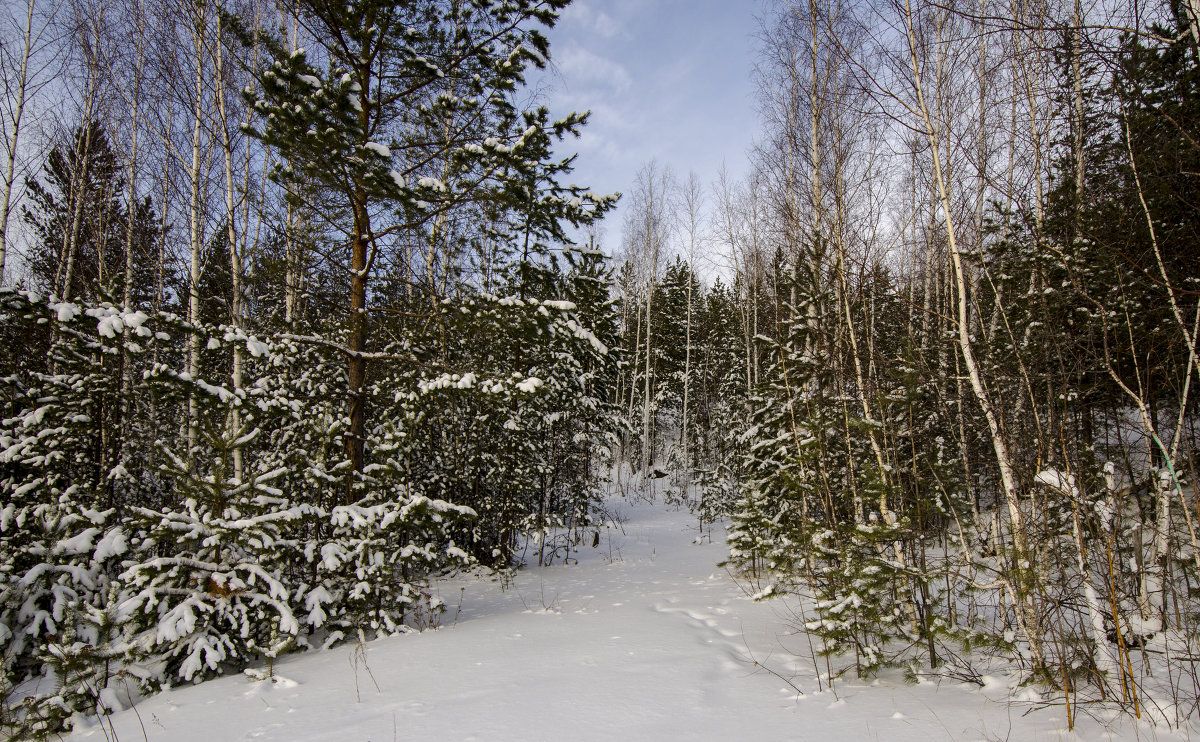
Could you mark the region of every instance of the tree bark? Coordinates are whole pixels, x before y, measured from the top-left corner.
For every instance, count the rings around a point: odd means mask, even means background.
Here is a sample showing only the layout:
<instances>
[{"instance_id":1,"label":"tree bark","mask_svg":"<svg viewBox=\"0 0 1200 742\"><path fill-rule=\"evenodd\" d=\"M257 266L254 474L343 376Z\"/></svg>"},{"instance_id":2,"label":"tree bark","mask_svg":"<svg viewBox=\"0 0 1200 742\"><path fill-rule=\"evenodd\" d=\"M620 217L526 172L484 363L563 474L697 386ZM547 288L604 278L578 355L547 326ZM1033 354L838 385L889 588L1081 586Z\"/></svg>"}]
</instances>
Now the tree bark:
<instances>
[{"instance_id":1,"label":"tree bark","mask_svg":"<svg viewBox=\"0 0 1200 742\"><path fill-rule=\"evenodd\" d=\"M986 419L1001 481L1002 493L1008 506L1018 570L1023 572L1033 567L1027 561L1030 557L1024 531L1024 523L1012 461L991 397L983 381L970 336L966 275L955 232L954 213L951 206L949 187L944 174L941 159L940 127L935 123L925 98L914 23L910 0L905 0L904 7L910 60L919 119L930 147L934 178L945 222L947 245L951 260L955 293L958 344L973 393ZM1027 588L1020 579L1014 586L1019 588L1014 599L1035 666L1040 670L1045 664L1039 632Z\"/></svg>"},{"instance_id":2,"label":"tree bark","mask_svg":"<svg viewBox=\"0 0 1200 742\"><path fill-rule=\"evenodd\" d=\"M32 49L32 36L34 11L36 0L28 0L24 31L20 71L16 81L17 93L14 109L11 132L7 140L8 149L6 166L4 171L3 190L0 194L0 283L2 285L5 273L7 250L7 228L12 205L12 195L16 174L16 165L19 139L26 103L26 98L28 90L29 60Z\"/></svg>"}]
</instances>

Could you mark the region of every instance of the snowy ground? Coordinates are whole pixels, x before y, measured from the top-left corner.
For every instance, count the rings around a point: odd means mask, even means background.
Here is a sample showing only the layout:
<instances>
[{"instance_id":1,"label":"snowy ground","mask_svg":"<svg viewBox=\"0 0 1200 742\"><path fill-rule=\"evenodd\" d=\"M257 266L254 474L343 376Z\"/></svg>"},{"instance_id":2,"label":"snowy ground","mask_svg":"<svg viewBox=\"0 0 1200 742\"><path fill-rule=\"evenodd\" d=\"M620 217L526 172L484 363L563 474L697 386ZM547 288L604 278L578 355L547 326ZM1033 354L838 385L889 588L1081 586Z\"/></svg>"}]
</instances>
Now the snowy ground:
<instances>
[{"instance_id":1,"label":"snowy ground","mask_svg":"<svg viewBox=\"0 0 1200 742\"><path fill-rule=\"evenodd\" d=\"M1028 691L1014 691L999 680L984 689L950 680L908 686L896 672L872 681L837 680L832 691L819 692L805 638L790 635L777 605L753 602L716 563L726 556L722 542L694 544L697 533L692 515L662 505L622 504L612 506L624 519L623 529L609 532L596 548L585 547L577 565L523 569L505 591L493 580L459 577L439 587L449 607L442 629L369 642L362 651L351 645L287 658L278 664L275 681L232 676L160 694L72 736L70 740L146 740L170 742L244 740L383 742L391 740L561 740L578 741L707 740L996 740L1191 739L1188 733L1080 716L1075 733L1068 733L1062 708L1032 703ZM754 664L755 659L785 676L804 694Z\"/></svg>"}]
</instances>

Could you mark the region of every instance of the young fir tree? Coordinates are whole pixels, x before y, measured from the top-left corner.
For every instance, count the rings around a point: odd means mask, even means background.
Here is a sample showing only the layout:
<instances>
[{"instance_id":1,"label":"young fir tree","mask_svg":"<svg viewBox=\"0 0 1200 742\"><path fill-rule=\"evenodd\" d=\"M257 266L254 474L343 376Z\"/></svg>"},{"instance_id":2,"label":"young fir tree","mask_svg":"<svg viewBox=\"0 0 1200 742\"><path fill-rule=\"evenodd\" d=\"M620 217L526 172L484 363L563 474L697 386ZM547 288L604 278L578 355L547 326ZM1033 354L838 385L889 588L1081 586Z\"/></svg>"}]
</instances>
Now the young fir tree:
<instances>
[{"instance_id":1,"label":"young fir tree","mask_svg":"<svg viewBox=\"0 0 1200 742\"><path fill-rule=\"evenodd\" d=\"M710 523L732 513L742 469L740 436L748 427L746 411L748 404L744 374L745 361L743 352L740 323L733 295L719 277L705 294L696 321L697 370L698 382L693 409L696 426L694 433L696 451L701 463L696 473L701 485L698 507L702 522Z\"/></svg>"},{"instance_id":2,"label":"young fir tree","mask_svg":"<svg viewBox=\"0 0 1200 742\"><path fill-rule=\"evenodd\" d=\"M125 341L138 353L150 335L144 314L103 305L89 308L70 302L54 302L35 294L0 289L0 317L6 327L24 328L28 337L37 337L40 327L54 327L48 361L54 372L42 370L43 359L16 367L0 381L0 489L4 494L0 524L0 705L8 706L8 693L23 679L71 666L71 674L59 674L54 693L27 701L23 714L28 731L51 734L67 724L73 712L95 713L97 697L108 677L87 674L87 656L102 662L104 638L89 623L90 617L107 609L120 561L130 545L130 535L119 515L125 498L118 498L115 484L130 474L106 438L109 413L115 406L120 379L111 371Z\"/></svg>"},{"instance_id":3,"label":"young fir tree","mask_svg":"<svg viewBox=\"0 0 1200 742\"><path fill-rule=\"evenodd\" d=\"M834 294L827 279L825 242L818 239L805 249L801 263L789 267L780 257L773 268L776 276L773 337L762 337L766 369L753 398L752 426L744 433L743 485L733 511L729 540L731 561L769 582L761 596L793 591L814 596L815 615L805 628L821 639L824 654L853 653L857 672L870 673L888 661L887 643L895 637L912 638L897 598L897 584L908 577L899 550L909 527L905 518L888 518L881 503L896 504L897 492L889 470L880 470L869 439L881 431L880 421L867 419L856 402L859 391L843 371L854 362L844 355L852 350L836 333L841 300L850 303L852 321L861 321L856 300Z\"/></svg>"},{"instance_id":4,"label":"young fir tree","mask_svg":"<svg viewBox=\"0 0 1200 742\"><path fill-rule=\"evenodd\" d=\"M131 297L135 306L146 306L154 287L153 247L159 236L159 220L149 199L133 204L124 203L126 169L109 142L108 133L100 123L93 121L76 128L69 141L53 148L43 164L40 178L27 178L28 202L22 209L23 219L36 237L29 268L37 288L69 298L91 302L123 295L127 243L134 253ZM129 220L133 220L132 243L128 241Z\"/></svg>"},{"instance_id":5,"label":"young fir tree","mask_svg":"<svg viewBox=\"0 0 1200 742\"><path fill-rule=\"evenodd\" d=\"M441 320L452 335L474 339L450 349L433 348L444 367L465 370L429 377L413 374L396 382L404 391L389 406L389 415L405 432L404 464L410 482L426 496L470 507L478 516L460 542L482 561L505 567L516 561L521 536L528 532L538 539L550 534L580 529L588 523L598 499L595 439L609 436L607 401L596 394L609 360L607 347L580 323L572 304L561 301L525 301L518 298L479 297L458 302L445 301ZM535 544L542 561L566 551L563 544L547 547ZM514 359L513 342L523 348L519 358Z\"/></svg>"},{"instance_id":6,"label":"young fir tree","mask_svg":"<svg viewBox=\"0 0 1200 742\"><path fill-rule=\"evenodd\" d=\"M839 518L844 512L835 512L834 492L823 464L831 445L827 432L837 421L832 401L833 352L817 321L832 299L823 279L819 242L806 265L776 291L792 303L780 307L779 320L769 336L760 337L769 361L766 375L750 399L753 409L751 425L742 436L744 478L739 500L735 503L730 534L731 559L785 580L798 578L813 531L824 518Z\"/></svg>"},{"instance_id":7,"label":"young fir tree","mask_svg":"<svg viewBox=\"0 0 1200 742\"><path fill-rule=\"evenodd\" d=\"M582 396L572 441L581 451L584 470L580 476L589 481L601 480L606 466L612 462L619 442L618 420L620 413L617 401L620 366L622 362L619 345L619 321L618 304L613 292L612 270L604 253L598 250L593 239L585 248L567 250L567 260L571 267L567 277L566 298L574 305L578 324L591 332L598 344L588 343L595 353L589 353L583 360Z\"/></svg>"},{"instance_id":8,"label":"young fir tree","mask_svg":"<svg viewBox=\"0 0 1200 742\"><path fill-rule=\"evenodd\" d=\"M285 472L268 457L257 457L255 442L274 421L268 416L279 410L267 402L270 389L254 383L235 391L159 364L146 375L148 391L162 399L199 395L198 448L180 451L160 440L161 475L170 482L173 496L156 505L130 507L129 519L139 534L136 553L120 576L126 589L120 612L133 616L131 629L151 668L142 681L148 686L202 678L274 653L300 630L292 609L292 592L282 579L283 567L296 559L287 535L289 524L300 517L301 509L275 483ZM238 342L253 361L270 362L270 346L231 329L186 327L182 333L200 332L210 352ZM235 451L245 463L240 479L232 465Z\"/></svg>"},{"instance_id":9,"label":"young fir tree","mask_svg":"<svg viewBox=\"0 0 1200 742\"><path fill-rule=\"evenodd\" d=\"M698 278L686 261L677 255L666 267L660 286L656 290L657 303L653 307L653 335L662 341L655 348L655 375L660 381L656 391L656 405L659 415L665 417L657 423L671 431L666 438L681 440L683 425L689 422L682 419L684 390L685 383L694 385L695 369L688 369L687 358L689 340L687 336L689 286L693 297L698 297L701 292ZM691 465L678 460L683 451L680 446L674 446L669 457L674 460L677 470L691 469ZM684 378L690 372L692 379ZM688 415L695 414L693 408Z\"/></svg>"}]
</instances>

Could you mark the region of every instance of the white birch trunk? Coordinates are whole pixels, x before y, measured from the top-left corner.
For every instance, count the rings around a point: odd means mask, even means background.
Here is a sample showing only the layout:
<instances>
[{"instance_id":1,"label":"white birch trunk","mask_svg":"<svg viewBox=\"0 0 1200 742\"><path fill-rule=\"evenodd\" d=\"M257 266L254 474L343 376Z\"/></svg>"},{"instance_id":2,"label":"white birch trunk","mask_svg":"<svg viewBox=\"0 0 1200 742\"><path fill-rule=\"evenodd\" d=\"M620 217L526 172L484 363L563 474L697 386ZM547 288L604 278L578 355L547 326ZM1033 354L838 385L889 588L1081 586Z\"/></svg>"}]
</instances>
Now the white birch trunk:
<instances>
[{"instance_id":1,"label":"white birch trunk","mask_svg":"<svg viewBox=\"0 0 1200 742\"><path fill-rule=\"evenodd\" d=\"M951 206L949 187L942 167L940 145L940 128L936 125L926 102L920 65L917 54L918 48L910 0L905 0L906 24L918 117L930 146L934 177L945 222L947 245L951 260L956 298L956 318L958 344L973 392L987 422L1001 480L1002 490L1008 508L1019 570L1033 568L1026 561L1029 557L1015 476L1009 451L991 398L984 384L974 351L968 325L968 302L965 273L955 231L954 213ZM1039 634L1027 591L1023 586L1013 598L1036 668L1045 665Z\"/></svg>"},{"instance_id":2,"label":"white birch trunk","mask_svg":"<svg viewBox=\"0 0 1200 742\"><path fill-rule=\"evenodd\" d=\"M20 132L25 111L29 80L29 60L32 49L33 16L36 0L28 0L24 30L20 70L16 82L16 99L13 112L11 133L7 136L7 160L4 172L3 189L0 193L0 285L2 285L5 273L7 250L7 231L9 218L12 208L13 187L16 177L16 166Z\"/></svg>"},{"instance_id":3,"label":"white birch trunk","mask_svg":"<svg viewBox=\"0 0 1200 742\"><path fill-rule=\"evenodd\" d=\"M650 476L652 463L651 426L652 328L652 301L656 277L657 255L657 243L652 224L654 204L652 176L648 193L649 202L646 218L647 277L645 310L646 319L643 416L642 465L646 474Z\"/></svg>"},{"instance_id":4,"label":"white birch trunk","mask_svg":"<svg viewBox=\"0 0 1200 742\"><path fill-rule=\"evenodd\" d=\"M683 487L685 496L690 480L690 456L688 428L692 346L693 288L693 278L695 267L695 251L702 196L698 177L693 173L689 178L685 195L689 224L688 282L686 296L685 349L685 362L683 388L681 436L681 444L683 460Z\"/></svg>"},{"instance_id":5,"label":"white birch trunk","mask_svg":"<svg viewBox=\"0 0 1200 742\"><path fill-rule=\"evenodd\" d=\"M230 262L231 286L230 319L233 326L243 335L242 308L243 279L242 247L239 243L235 221L237 209L233 162L233 141L229 126L229 115L225 94L227 82L224 55L224 42L222 25L218 16L216 35L214 41L214 82L224 179L224 191L226 215L225 223ZM242 390L244 355L242 342L235 339L232 349L232 361L231 382L235 394ZM232 450L233 475L238 483L242 483L244 473L243 454L240 447ZM241 436L241 416L236 404L231 409L231 426L236 435Z\"/></svg>"},{"instance_id":6,"label":"white birch trunk","mask_svg":"<svg viewBox=\"0 0 1200 742\"><path fill-rule=\"evenodd\" d=\"M205 9L202 4L197 10L200 16L193 27L193 62L195 66L195 83L190 167L188 171L189 179L189 277L188 322L195 327L200 323L200 301L199 286L203 273L202 254L203 237L201 220L202 194L201 171L203 159L202 154L202 125L204 90L204 35L201 27L207 22ZM193 393L189 396L187 430L189 458L194 455L198 442L198 401ZM200 335L193 331L188 337L187 372L194 379L199 377L200 347Z\"/></svg>"}]
</instances>

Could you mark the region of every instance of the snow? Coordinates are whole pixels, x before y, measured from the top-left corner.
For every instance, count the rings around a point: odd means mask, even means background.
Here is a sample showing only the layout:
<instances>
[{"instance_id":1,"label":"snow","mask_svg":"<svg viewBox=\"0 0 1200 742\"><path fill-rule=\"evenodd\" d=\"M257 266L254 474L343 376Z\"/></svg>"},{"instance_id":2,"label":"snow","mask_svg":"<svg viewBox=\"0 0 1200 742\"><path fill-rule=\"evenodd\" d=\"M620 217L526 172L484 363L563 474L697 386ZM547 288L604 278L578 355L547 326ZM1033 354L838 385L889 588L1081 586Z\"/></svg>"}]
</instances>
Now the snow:
<instances>
[{"instance_id":1,"label":"snow","mask_svg":"<svg viewBox=\"0 0 1200 742\"><path fill-rule=\"evenodd\" d=\"M57 554L82 554L92 551L92 543L96 536L100 534L100 529L96 528L88 528L71 538L59 541L54 547L53 552Z\"/></svg>"},{"instance_id":2,"label":"snow","mask_svg":"<svg viewBox=\"0 0 1200 742\"><path fill-rule=\"evenodd\" d=\"M122 529L118 527L107 532L96 546L93 558L95 561L100 562L112 556L119 556L125 553L128 547L128 540Z\"/></svg>"},{"instance_id":3,"label":"snow","mask_svg":"<svg viewBox=\"0 0 1200 742\"><path fill-rule=\"evenodd\" d=\"M419 179L418 184L421 188L431 189L440 192L445 192L448 190L446 185L439 179L431 177L423 177Z\"/></svg>"},{"instance_id":4,"label":"snow","mask_svg":"<svg viewBox=\"0 0 1200 742\"><path fill-rule=\"evenodd\" d=\"M545 384L542 380L536 377L530 377L516 384L516 388L520 391L527 393L532 393Z\"/></svg>"},{"instance_id":5,"label":"snow","mask_svg":"<svg viewBox=\"0 0 1200 742\"><path fill-rule=\"evenodd\" d=\"M369 141L363 146L369 150L384 158L390 158L391 156L390 148L385 145L378 143Z\"/></svg>"},{"instance_id":6,"label":"snow","mask_svg":"<svg viewBox=\"0 0 1200 742\"><path fill-rule=\"evenodd\" d=\"M268 346L252 336L246 339L246 347L253 357L261 357L269 352Z\"/></svg>"},{"instance_id":7,"label":"snow","mask_svg":"<svg viewBox=\"0 0 1200 742\"><path fill-rule=\"evenodd\" d=\"M324 624L327 616L323 608L323 605L332 601L332 596L327 592L323 586L319 586L308 592L305 599L305 607L309 612L307 616L307 623L314 626L319 627Z\"/></svg>"},{"instance_id":8,"label":"snow","mask_svg":"<svg viewBox=\"0 0 1200 742\"><path fill-rule=\"evenodd\" d=\"M796 617L780 601L755 602L747 595L763 587L737 583L716 564L728 554L720 536L700 540L691 514L665 506L616 502L608 506L624 522L603 527L598 548L586 537L575 564L518 570L507 587L485 576L462 575L438 583L439 596L448 606L440 629L283 657L276 663L273 677L261 667L194 686L181 686L141 701L133 710L119 710L107 721L77 730L68 740L144 739L150 742L252 739L297 742L413 739L503 741L565 738L577 742L688 740L826 740L883 739L901 742L1004 739L1022 740L1185 739L1188 734L1081 711L1075 733L1068 733L1061 705L1032 688L1018 689L1015 676L991 673L982 687L945 678L906 684L899 671L886 671L875 680L857 680L852 673L834 681L833 690L819 688L806 636L795 632ZM320 598L312 598L309 610L320 610ZM122 688L114 697L123 702L129 697Z\"/></svg>"},{"instance_id":9,"label":"snow","mask_svg":"<svg viewBox=\"0 0 1200 742\"><path fill-rule=\"evenodd\" d=\"M1073 475L1066 474L1054 469L1049 469L1041 472L1036 476L1035 481L1059 491L1073 496L1077 496L1077 492L1075 484L1075 479Z\"/></svg>"},{"instance_id":10,"label":"snow","mask_svg":"<svg viewBox=\"0 0 1200 742\"><path fill-rule=\"evenodd\" d=\"M124 322L118 314L113 314L99 318L97 331L100 336L108 338L114 338L124 331Z\"/></svg>"},{"instance_id":11,"label":"snow","mask_svg":"<svg viewBox=\"0 0 1200 742\"><path fill-rule=\"evenodd\" d=\"M83 310L78 304L67 302L62 302L50 305L50 309L56 311L58 320L61 323L69 322Z\"/></svg>"}]
</instances>

